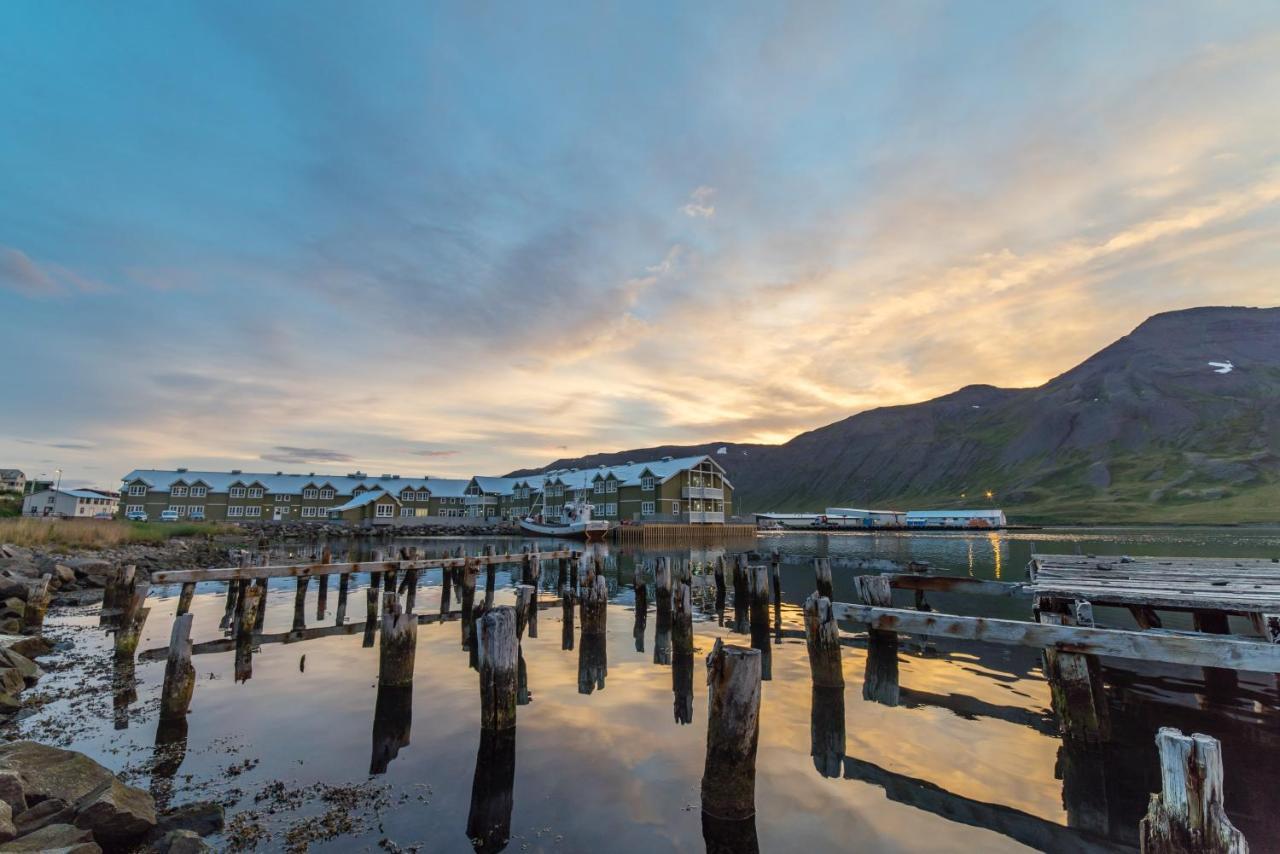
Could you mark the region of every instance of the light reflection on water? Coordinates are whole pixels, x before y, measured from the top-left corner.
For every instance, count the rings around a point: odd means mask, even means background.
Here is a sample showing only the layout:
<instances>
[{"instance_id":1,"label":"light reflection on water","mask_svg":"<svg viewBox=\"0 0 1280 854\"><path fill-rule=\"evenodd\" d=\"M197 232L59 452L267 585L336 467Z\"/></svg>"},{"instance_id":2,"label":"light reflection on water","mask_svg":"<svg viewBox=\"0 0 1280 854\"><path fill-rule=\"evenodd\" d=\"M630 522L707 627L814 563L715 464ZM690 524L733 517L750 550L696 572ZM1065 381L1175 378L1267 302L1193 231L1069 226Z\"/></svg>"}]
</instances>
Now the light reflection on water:
<instances>
[{"instance_id":1,"label":"light reflection on water","mask_svg":"<svg viewBox=\"0 0 1280 854\"><path fill-rule=\"evenodd\" d=\"M1036 550L1102 553L1269 556L1280 550L1276 530L1087 530L1078 531L936 534L787 534L760 538L756 549L783 551L783 638L772 650L773 679L763 687L755 825L762 851L826 848L919 851L1017 850L1050 825L1084 827L1121 844L1132 844L1149 793L1159 787L1152 737L1161 724L1208 733L1224 740L1228 813L1259 851L1280 831L1270 800L1280 777L1275 681L1245 674L1235 695L1208 698L1195 668L1108 666L1115 739L1103 748L1083 752L1057 737L1035 649L938 642L924 655L904 637L898 657L900 694L897 707L863 699L862 684L869 651L853 625L844 651L845 779L824 779L810 758L812 695L798 606L812 588L811 557L929 560L938 571L1018 581L1035 542ZM219 795L245 810L263 785L278 778L293 786L366 781L371 764L386 771L376 776L404 797L383 809L379 828L313 846L313 850L372 848L383 838L432 850L465 850L478 756L494 755L479 743L477 682L455 622L420 625L412 698L380 698L376 685L377 647L363 647L359 632L260 646L252 655L252 678L237 683L231 649L196 656L197 684L179 768L161 767L180 787L175 802ZM541 611L539 638L523 642L531 703L519 708L511 792L511 850L703 850L698 794L705 743L706 688L700 663L716 638L747 644L702 612L695 621L695 675L691 725L679 725L673 716L673 670L653 663L653 596L639 652L634 634L635 568L662 554L704 565L740 549L711 547L643 552L604 548L610 595L604 686L580 693L581 642L562 650L560 608ZM116 768L147 763L157 738L156 703L164 662L139 660L135 700L124 695L115 710L84 703L71 745ZM195 643L222 639L223 584L201 585L193 605ZM939 610L1028 618L1026 600L929 595ZM270 586L263 634L288 633L293 623L294 581L281 578ZM140 650L166 644L178 589L156 590ZM528 540L407 540L432 556L446 548L519 550ZM418 613L434 614L439 608L439 571L420 581ZM312 584L305 610L308 627L331 625L338 594L331 584L324 618L316 620L316 584ZM348 620L363 621L367 576L352 582ZM22 725L27 732L77 703L58 700ZM504 569L497 576L497 604L514 602L511 577ZM852 598L851 570L836 570L836 598ZM556 583L555 565L548 562L541 573L544 601ZM971 827L942 816L975 815L992 828ZM229 779L224 771L247 758L259 764ZM63 619L64 624L95 625L95 616ZM68 671L46 677L52 683L78 678ZM368 557L369 544L360 544L350 557ZM279 834L261 850L283 848Z\"/></svg>"}]
</instances>

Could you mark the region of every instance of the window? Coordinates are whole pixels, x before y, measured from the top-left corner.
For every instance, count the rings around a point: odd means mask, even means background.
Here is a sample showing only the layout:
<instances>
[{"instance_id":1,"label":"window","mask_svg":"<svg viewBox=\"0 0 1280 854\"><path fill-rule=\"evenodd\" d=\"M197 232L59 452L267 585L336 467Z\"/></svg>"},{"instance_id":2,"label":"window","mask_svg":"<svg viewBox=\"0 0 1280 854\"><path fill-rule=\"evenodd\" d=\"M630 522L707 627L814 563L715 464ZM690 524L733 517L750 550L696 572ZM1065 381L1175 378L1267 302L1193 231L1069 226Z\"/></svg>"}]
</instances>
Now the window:
<instances>
[{"instance_id":1,"label":"window","mask_svg":"<svg viewBox=\"0 0 1280 854\"><path fill-rule=\"evenodd\" d=\"M229 518L234 517L242 517L245 513L246 507L236 505L227 507L227 515Z\"/></svg>"},{"instance_id":2,"label":"window","mask_svg":"<svg viewBox=\"0 0 1280 854\"><path fill-rule=\"evenodd\" d=\"M187 508L183 505L169 505L167 508L168 511L176 512L179 517L185 515Z\"/></svg>"},{"instance_id":3,"label":"window","mask_svg":"<svg viewBox=\"0 0 1280 854\"><path fill-rule=\"evenodd\" d=\"M207 493L207 487L203 486L192 486L190 489L190 497L206 497Z\"/></svg>"},{"instance_id":4,"label":"window","mask_svg":"<svg viewBox=\"0 0 1280 854\"><path fill-rule=\"evenodd\" d=\"M129 486L128 494L131 496L141 496L146 494L147 487L142 484L135 484Z\"/></svg>"},{"instance_id":5,"label":"window","mask_svg":"<svg viewBox=\"0 0 1280 854\"><path fill-rule=\"evenodd\" d=\"M229 494L230 498L244 498L246 494L246 489L243 487L230 487Z\"/></svg>"},{"instance_id":6,"label":"window","mask_svg":"<svg viewBox=\"0 0 1280 854\"><path fill-rule=\"evenodd\" d=\"M291 502L291 495L283 494L277 494L273 497L276 503L287 503Z\"/></svg>"},{"instance_id":7,"label":"window","mask_svg":"<svg viewBox=\"0 0 1280 854\"><path fill-rule=\"evenodd\" d=\"M257 517L261 515L262 508L258 504L257 505L244 507L244 515L250 517Z\"/></svg>"},{"instance_id":8,"label":"window","mask_svg":"<svg viewBox=\"0 0 1280 854\"><path fill-rule=\"evenodd\" d=\"M411 502L416 500L416 493L410 490L405 490L400 494L400 498L402 502Z\"/></svg>"},{"instance_id":9,"label":"window","mask_svg":"<svg viewBox=\"0 0 1280 854\"><path fill-rule=\"evenodd\" d=\"M420 502L428 502L432 494L428 491L424 490L417 493L417 500Z\"/></svg>"},{"instance_id":10,"label":"window","mask_svg":"<svg viewBox=\"0 0 1280 854\"><path fill-rule=\"evenodd\" d=\"M642 515L653 515L655 511L655 503L652 501L642 501L641 511Z\"/></svg>"},{"instance_id":11,"label":"window","mask_svg":"<svg viewBox=\"0 0 1280 854\"><path fill-rule=\"evenodd\" d=\"M140 513L144 511L144 505L136 504L134 505L128 505L126 508L126 513Z\"/></svg>"},{"instance_id":12,"label":"window","mask_svg":"<svg viewBox=\"0 0 1280 854\"><path fill-rule=\"evenodd\" d=\"M317 499L319 492L319 490L315 488L305 488L301 496L305 499Z\"/></svg>"},{"instance_id":13,"label":"window","mask_svg":"<svg viewBox=\"0 0 1280 854\"><path fill-rule=\"evenodd\" d=\"M680 505L678 501L672 501L672 513L676 515L680 515Z\"/></svg>"},{"instance_id":14,"label":"window","mask_svg":"<svg viewBox=\"0 0 1280 854\"><path fill-rule=\"evenodd\" d=\"M185 497L188 493L188 488L185 486L175 486L171 488L171 495L174 497Z\"/></svg>"},{"instance_id":15,"label":"window","mask_svg":"<svg viewBox=\"0 0 1280 854\"><path fill-rule=\"evenodd\" d=\"M415 511L414 508L408 507L402 507L400 515L403 517L411 517L415 515Z\"/></svg>"},{"instance_id":16,"label":"window","mask_svg":"<svg viewBox=\"0 0 1280 854\"><path fill-rule=\"evenodd\" d=\"M655 478L652 476L646 476L642 478L641 487L643 491L652 491L655 487Z\"/></svg>"},{"instance_id":17,"label":"window","mask_svg":"<svg viewBox=\"0 0 1280 854\"><path fill-rule=\"evenodd\" d=\"M606 482L606 491L609 493L616 493L618 484L616 480L610 480Z\"/></svg>"},{"instance_id":18,"label":"window","mask_svg":"<svg viewBox=\"0 0 1280 854\"><path fill-rule=\"evenodd\" d=\"M605 486L604 481L596 481L593 486L593 490L595 494L603 494L605 491Z\"/></svg>"},{"instance_id":19,"label":"window","mask_svg":"<svg viewBox=\"0 0 1280 854\"><path fill-rule=\"evenodd\" d=\"M393 517L395 508L393 504L377 504L375 507L375 516L379 518L389 518Z\"/></svg>"},{"instance_id":20,"label":"window","mask_svg":"<svg viewBox=\"0 0 1280 854\"><path fill-rule=\"evenodd\" d=\"M205 515L205 509L203 505L192 505L188 507L188 513L191 518L196 518L203 519Z\"/></svg>"},{"instance_id":21,"label":"window","mask_svg":"<svg viewBox=\"0 0 1280 854\"><path fill-rule=\"evenodd\" d=\"M617 503L609 503L605 505L605 516L617 516Z\"/></svg>"},{"instance_id":22,"label":"window","mask_svg":"<svg viewBox=\"0 0 1280 854\"><path fill-rule=\"evenodd\" d=\"M318 508L308 506L304 506L301 510L301 516L304 518L314 518L317 514Z\"/></svg>"},{"instance_id":23,"label":"window","mask_svg":"<svg viewBox=\"0 0 1280 854\"><path fill-rule=\"evenodd\" d=\"M320 490L319 494L319 498L323 500L332 500L335 496L335 490L331 488L325 488Z\"/></svg>"},{"instance_id":24,"label":"window","mask_svg":"<svg viewBox=\"0 0 1280 854\"><path fill-rule=\"evenodd\" d=\"M247 493L249 498L263 498L263 489L260 487L249 487Z\"/></svg>"}]
</instances>

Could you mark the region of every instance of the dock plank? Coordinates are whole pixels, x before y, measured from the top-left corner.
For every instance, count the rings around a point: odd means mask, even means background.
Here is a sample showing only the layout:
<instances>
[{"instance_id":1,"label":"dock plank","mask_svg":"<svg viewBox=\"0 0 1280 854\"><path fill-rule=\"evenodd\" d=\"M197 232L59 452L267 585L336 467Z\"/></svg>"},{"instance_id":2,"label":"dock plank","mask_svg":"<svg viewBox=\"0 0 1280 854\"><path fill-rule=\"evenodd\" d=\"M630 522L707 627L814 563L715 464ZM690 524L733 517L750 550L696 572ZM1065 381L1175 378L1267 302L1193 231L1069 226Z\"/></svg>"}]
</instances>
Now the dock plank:
<instances>
[{"instance_id":1,"label":"dock plank","mask_svg":"<svg viewBox=\"0 0 1280 854\"><path fill-rule=\"evenodd\" d=\"M181 570L162 570L151 573L152 584L160 584L286 577L306 577L350 573L379 572L463 567L468 560L482 566L522 563L525 557L523 553L450 558L352 562L348 563L316 563ZM576 553L570 549L537 553L540 560L570 558Z\"/></svg>"}]
</instances>

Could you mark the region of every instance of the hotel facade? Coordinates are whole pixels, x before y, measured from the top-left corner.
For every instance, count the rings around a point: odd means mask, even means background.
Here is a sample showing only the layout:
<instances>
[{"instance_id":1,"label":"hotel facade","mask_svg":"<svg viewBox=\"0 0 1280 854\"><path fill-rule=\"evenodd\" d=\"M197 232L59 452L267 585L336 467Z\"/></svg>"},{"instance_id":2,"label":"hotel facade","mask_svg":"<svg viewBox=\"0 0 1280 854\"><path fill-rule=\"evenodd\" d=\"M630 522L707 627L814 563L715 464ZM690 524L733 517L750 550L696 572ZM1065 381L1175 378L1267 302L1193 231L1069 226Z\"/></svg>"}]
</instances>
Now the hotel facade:
<instances>
[{"instance_id":1,"label":"hotel facade","mask_svg":"<svg viewBox=\"0 0 1280 854\"><path fill-rule=\"evenodd\" d=\"M513 522L535 512L549 521L560 519L567 504L583 500L595 506L594 517L616 523L673 522L687 524L723 524L732 512L732 487L722 467L709 456L647 461L585 469L564 469L520 477L410 478L387 474L374 477L358 471L347 475L267 473L234 470L226 472L145 469L132 471L122 479L120 506L122 513L143 513L156 520L164 510L174 511L180 519L199 521L334 521L352 524L408 524L454 519Z\"/></svg>"}]
</instances>

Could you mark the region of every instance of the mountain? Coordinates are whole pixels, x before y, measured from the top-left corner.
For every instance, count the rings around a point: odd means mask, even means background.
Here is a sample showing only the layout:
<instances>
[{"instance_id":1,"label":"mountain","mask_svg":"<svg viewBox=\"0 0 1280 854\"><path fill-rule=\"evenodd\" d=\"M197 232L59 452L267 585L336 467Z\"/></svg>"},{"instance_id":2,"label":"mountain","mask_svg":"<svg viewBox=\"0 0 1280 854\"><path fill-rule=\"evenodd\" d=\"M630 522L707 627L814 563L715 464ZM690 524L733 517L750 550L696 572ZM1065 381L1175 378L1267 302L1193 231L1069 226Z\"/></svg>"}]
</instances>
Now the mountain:
<instances>
[{"instance_id":1,"label":"mountain","mask_svg":"<svg viewBox=\"0 0 1280 854\"><path fill-rule=\"evenodd\" d=\"M711 454L724 465L736 489L736 512L820 509L827 506L950 507L987 504L987 489L1016 522L1223 522L1280 521L1280 308L1205 307L1154 315L1128 335L1038 388L1008 389L976 384L926 402L868 410L776 445L721 443L639 449L558 461L545 468L585 467L667 455Z\"/></svg>"}]
</instances>

